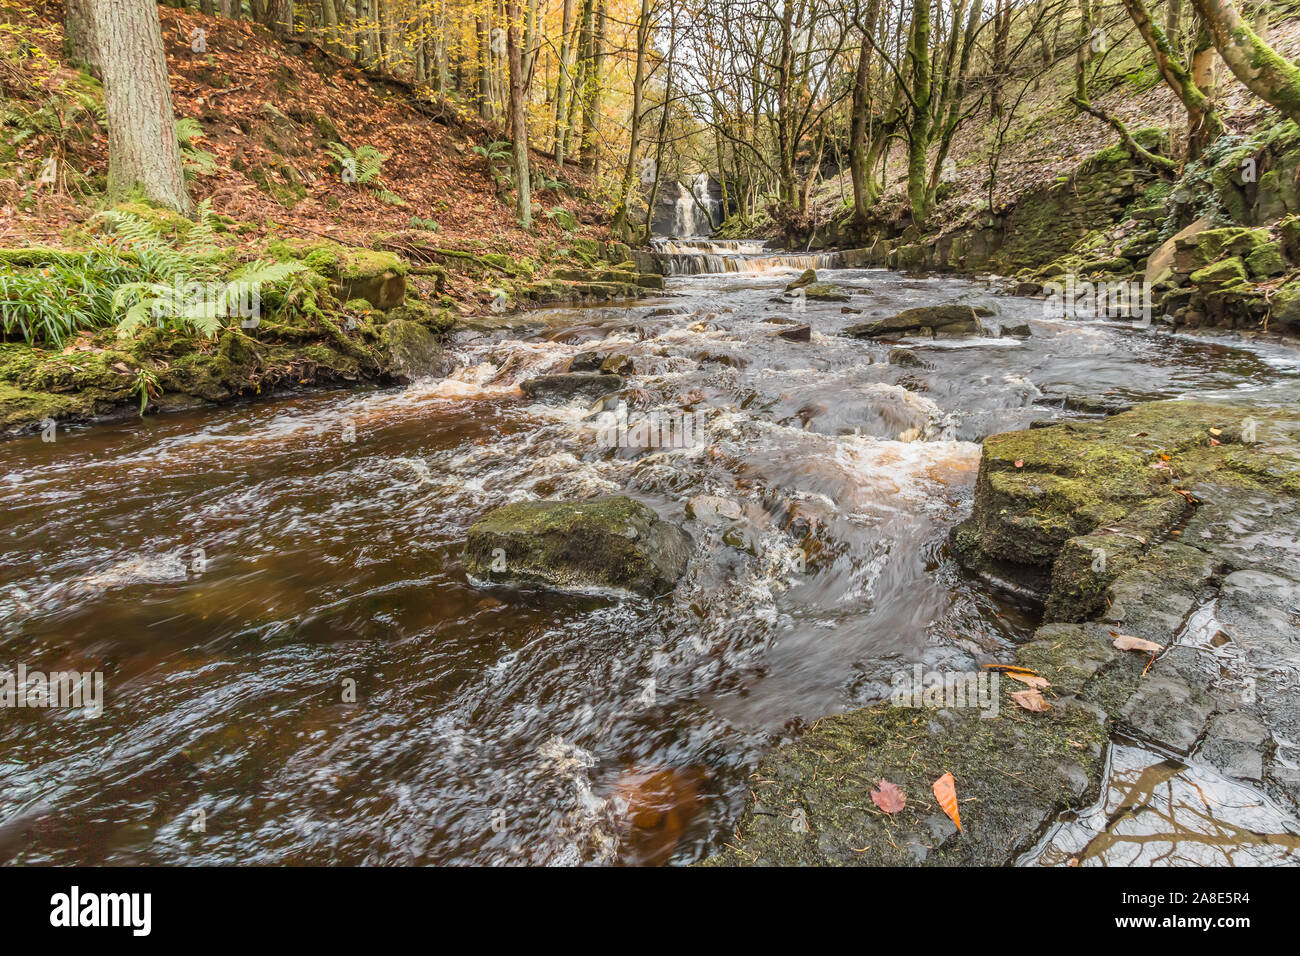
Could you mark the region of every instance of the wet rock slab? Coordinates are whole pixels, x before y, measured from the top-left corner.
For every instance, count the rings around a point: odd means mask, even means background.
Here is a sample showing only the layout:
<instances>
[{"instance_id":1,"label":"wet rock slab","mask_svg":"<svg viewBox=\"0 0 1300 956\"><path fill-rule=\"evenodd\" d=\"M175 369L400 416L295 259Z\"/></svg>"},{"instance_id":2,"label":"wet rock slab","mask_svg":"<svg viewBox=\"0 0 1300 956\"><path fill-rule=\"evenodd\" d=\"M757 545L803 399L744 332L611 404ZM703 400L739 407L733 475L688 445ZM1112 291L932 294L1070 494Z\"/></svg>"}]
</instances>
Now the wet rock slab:
<instances>
[{"instance_id":1,"label":"wet rock slab","mask_svg":"<svg viewBox=\"0 0 1300 956\"><path fill-rule=\"evenodd\" d=\"M1015 653L1015 663L1048 680L1046 713L1023 711L1008 696L1023 686L1004 678L998 716L985 719L979 710L878 706L830 717L764 760L752 780L752 796L734 835L707 865L1001 865L1013 863L1063 811L1085 809L1099 794L1109 735L1118 732L1158 752L1178 753L1239 783L1257 786L1294 814L1300 809L1300 593L1300 489L1296 485L1300 410L1249 408L1218 403L1164 402L1144 404L1107 420L991 436L986 442L973 516L954 536L973 569L1019 565L1035 570L1049 593L1048 613L1076 618L1045 623ZM953 773L965 832L959 835L936 806L929 786L944 773ZM891 818L875 807L868 793L883 777L905 789L909 806ZM1166 648L1157 654L1117 649L1119 635L1142 637Z\"/></svg>"},{"instance_id":2,"label":"wet rock slab","mask_svg":"<svg viewBox=\"0 0 1300 956\"><path fill-rule=\"evenodd\" d=\"M546 402L563 402L578 396L595 399L620 389L624 383L622 377L614 374L578 372L539 376L525 381L519 386L529 399Z\"/></svg>"},{"instance_id":3,"label":"wet rock slab","mask_svg":"<svg viewBox=\"0 0 1300 956\"><path fill-rule=\"evenodd\" d=\"M675 525L661 520L651 508L624 495L578 502L536 501L510 504L486 514L469 529L463 556L466 572L474 579L495 583L520 583L566 590L612 589L651 597L669 592L686 569L692 546L690 535Z\"/></svg>"}]
</instances>

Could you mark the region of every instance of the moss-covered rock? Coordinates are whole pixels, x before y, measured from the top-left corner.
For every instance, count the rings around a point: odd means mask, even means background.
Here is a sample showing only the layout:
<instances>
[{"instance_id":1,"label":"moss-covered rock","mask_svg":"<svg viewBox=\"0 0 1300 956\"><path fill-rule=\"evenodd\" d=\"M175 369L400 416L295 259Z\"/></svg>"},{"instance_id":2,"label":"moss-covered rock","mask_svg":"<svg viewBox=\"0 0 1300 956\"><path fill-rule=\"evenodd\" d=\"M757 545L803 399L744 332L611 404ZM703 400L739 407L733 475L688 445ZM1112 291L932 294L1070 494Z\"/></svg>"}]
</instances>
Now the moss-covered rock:
<instances>
[{"instance_id":1,"label":"moss-covered rock","mask_svg":"<svg viewBox=\"0 0 1300 956\"><path fill-rule=\"evenodd\" d=\"M924 306L905 310L890 317L850 326L843 330L842 335L855 338L872 338L888 336L971 336L988 334L980 318L993 315L992 311L986 308L961 305L945 306Z\"/></svg>"},{"instance_id":2,"label":"moss-covered rock","mask_svg":"<svg viewBox=\"0 0 1300 956\"><path fill-rule=\"evenodd\" d=\"M435 335L421 323L404 319L392 319L383 326L379 341L386 373L395 381L408 383L422 377L442 374L444 369L443 349Z\"/></svg>"},{"instance_id":3,"label":"moss-covered rock","mask_svg":"<svg viewBox=\"0 0 1300 956\"><path fill-rule=\"evenodd\" d=\"M488 513L469 529L463 560L471 578L492 582L517 582L562 589L616 589L653 597L670 591L684 572L690 555L691 539L683 530L660 519L651 508L624 495L579 502L540 501L511 504Z\"/></svg>"},{"instance_id":4,"label":"moss-covered rock","mask_svg":"<svg viewBox=\"0 0 1300 956\"><path fill-rule=\"evenodd\" d=\"M1061 810L1085 805L1098 788L1108 733L1104 716L1088 706L1061 702L1039 715L1018 708L1008 695L1021 685L999 680L997 718L988 720L973 708L926 710L884 704L820 719L812 730L763 761L751 779L752 797L731 840L707 865L811 865L907 866L1006 865L1035 842L1043 822ZM936 802L930 786L947 772L953 774L964 832L960 833ZM884 779L902 788L908 801L902 812L889 816L874 805L869 794Z\"/></svg>"},{"instance_id":5,"label":"moss-covered rock","mask_svg":"<svg viewBox=\"0 0 1300 956\"><path fill-rule=\"evenodd\" d=\"M1279 275L1288 270L1283 252L1282 243L1276 241L1263 243L1256 247L1245 259L1245 265L1253 277L1260 279L1266 279Z\"/></svg>"},{"instance_id":6,"label":"moss-covered rock","mask_svg":"<svg viewBox=\"0 0 1300 956\"><path fill-rule=\"evenodd\" d=\"M1048 603L1053 620L1079 620L1096 610L1111 580L1126 570L1187 512L1187 484L1213 473L1236 483L1253 479L1235 469L1229 450L1240 447L1243 424L1262 413L1247 407L1213 403L1169 401L1141 404L1126 412L1095 422L1067 422L1052 426L990 436L985 440L971 517L952 531L954 551L968 567L997 580L1015 579ZM1255 450L1249 457L1267 460L1270 456Z\"/></svg>"},{"instance_id":7,"label":"moss-covered rock","mask_svg":"<svg viewBox=\"0 0 1300 956\"><path fill-rule=\"evenodd\" d=\"M786 285L786 291L791 291L809 286L817 282L818 278L816 270L811 268L805 270L800 276Z\"/></svg>"},{"instance_id":8,"label":"moss-covered rock","mask_svg":"<svg viewBox=\"0 0 1300 956\"><path fill-rule=\"evenodd\" d=\"M1247 278L1245 265L1241 258L1235 256L1215 262L1192 273L1189 278L1193 285L1203 288L1216 289L1239 285L1245 282Z\"/></svg>"},{"instance_id":9,"label":"moss-covered rock","mask_svg":"<svg viewBox=\"0 0 1300 956\"><path fill-rule=\"evenodd\" d=\"M269 254L279 260L298 259L334 283L334 293L340 301L364 299L380 310L395 308L404 301L406 289L406 279L409 269L405 260L393 253L347 246L328 241L306 242L278 241L268 247Z\"/></svg>"}]
</instances>

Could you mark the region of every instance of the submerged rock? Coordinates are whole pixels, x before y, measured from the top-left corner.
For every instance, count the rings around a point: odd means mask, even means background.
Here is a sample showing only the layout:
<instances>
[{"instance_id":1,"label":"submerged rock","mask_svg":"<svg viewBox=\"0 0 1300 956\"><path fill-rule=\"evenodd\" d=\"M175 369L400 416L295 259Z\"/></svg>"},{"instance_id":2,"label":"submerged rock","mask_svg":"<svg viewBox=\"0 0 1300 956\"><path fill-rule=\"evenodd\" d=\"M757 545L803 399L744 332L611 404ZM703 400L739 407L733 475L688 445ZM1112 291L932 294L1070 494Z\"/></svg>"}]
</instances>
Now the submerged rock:
<instances>
[{"instance_id":1,"label":"submerged rock","mask_svg":"<svg viewBox=\"0 0 1300 956\"><path fill-rule=\"evenodd\" d=\"M622 376L610 374L573 372L560 374L539 376L525 381L519 386L528 398L541 401L554 400L565 401L576 396L582 396L594 399L621 388L623 384Z\"/></svg>"},{"instance_id":2,"label":"submerged rock","mask_svg":"<svg viewBox=\"0 0 1300 956\"><path fill-rule=\"evenodd\" d=\"M578 502L542 501L516 503L491 511L470 528L463 557L469 576L493 582L520 582L562 589L609 588L653 597L670 591L686 568L692 545L691 537L677 526L661 520L651 508L623 495Z\"/></svg>"},{"instance_id":3,"label":"submerged rock","mask_svg":"<svg viewBox=\"0 0 1300 956\"><path fill-rule=\"evenodd\" d=\"M908 348L891 348L887 354L887 363L900 367L921 368L926 369L934 367Z\"/></svg>"},{"instance_id":4,"label":"submerged rock","mask_svg":"<svg viewBox=\"0 0 1300 956\"><path fill-rule=\"evenodd\" d=\"M994 315L992 311L986 308L961 305L929 306L909 309L890 317L848 327L843 331L843 335L856 338L871 338L883 336L916 336L927 337L982 336L989 333L979 318Z\"/></svg>"}]
</instances>

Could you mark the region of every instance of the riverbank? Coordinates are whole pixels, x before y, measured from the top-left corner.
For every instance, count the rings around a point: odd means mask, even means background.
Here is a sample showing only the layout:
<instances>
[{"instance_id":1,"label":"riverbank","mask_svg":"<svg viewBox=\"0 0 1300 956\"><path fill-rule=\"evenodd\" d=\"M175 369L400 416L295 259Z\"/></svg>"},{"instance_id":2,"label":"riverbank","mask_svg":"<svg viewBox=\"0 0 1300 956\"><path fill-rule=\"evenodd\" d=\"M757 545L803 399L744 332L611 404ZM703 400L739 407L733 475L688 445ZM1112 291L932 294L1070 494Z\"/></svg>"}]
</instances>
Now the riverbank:
<instances>
[{"instance_id":1,"label":"riverbank","mask_svg":"<svg viewBox=\"0 0 1300 956\"><path fill-rule=\"evenodd\" d=\"M381 249L353 247L326 240L299 242L282 240L251 248L229 242L232 226L206 211L197 223L136 203L96 215L68 246L3 249L6 341L0 343L0 438L58 427L342 385L402 383L446 370L441 355L448 336L462 323L485 327L521 310L545 305L631 300L663 287L661 275L640 273L626 245L574 238L567 247L543 250L544 261L451 250L409 238L390 237ZM493 294L487 309L477 301L477 287L486 285ZM129 332L124 324L134 308L139 315Z\"/></svg>"},{"instance_id":2,"label":"riverbank","mask_svg":"<svg viewBox=\"0 0 1300 956\"><path fill-rule=\"evenodd\" d=\"M435 352L458 322L477 325L536 306L623 300L662 288L661 276L641 273L628 246L611 241L607 214L592 193L590 170L534 152L534 224L522 230L511 204L499 129L431 90L372 73L309 42L285 42L258 24L165 7L159 11L187 186L197 210L194 222L138 202L106 203L108 157L103 87L96 77L67 60L58 4L6 11L0 45L6 105L0 149L0 435L350 384L402 382L438 367ZM419 340L413 365L408 339Z\"/></svg>"}]
</instances>

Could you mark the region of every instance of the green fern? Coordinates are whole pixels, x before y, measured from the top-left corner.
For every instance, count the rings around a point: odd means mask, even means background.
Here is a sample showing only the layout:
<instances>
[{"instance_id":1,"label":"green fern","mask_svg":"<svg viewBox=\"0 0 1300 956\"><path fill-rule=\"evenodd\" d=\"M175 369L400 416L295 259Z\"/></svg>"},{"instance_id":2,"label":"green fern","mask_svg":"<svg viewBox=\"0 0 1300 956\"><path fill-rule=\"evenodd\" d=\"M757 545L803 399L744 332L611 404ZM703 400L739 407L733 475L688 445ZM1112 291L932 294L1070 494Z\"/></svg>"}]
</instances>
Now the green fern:
<instances>
[{"instance_id":1,"label":"green fern","mask_svg":"<svg viewBox=\"0 0 1300 956\"><path fill-rule=\"evenodd\" d=\"M282 299L288 300L304 287L289 280L311 272L301 261L273 262L257 261L237 271L232 279L224 283L204 283L193 280L184 283L134 282L121 285L114 294L113 310L121 316L117 325L119 337L129 338L141 328L151 325L181 331L191 331L213 339L223 327L226 319L259 315L264 290L268 291L284 284Z\"/></svg>"},{"instance_id":2,"label":"green fern","mask_svg":"<svg viewBox=\"0 0 1300 956\"><path fill-rule=\"evenodd\" d=\"M181 154L184 177L189 181L200 175L205 176L213 175L217 172L216 155L196 146L195 142L203 137L202 128L198 121L190 117L185 117L175 121L175 129Z\"/></svg>"},{"instance_id":3,"label":"green fern","mask_svg":"<svg viewBox=\"0 0 1300 956\"><path fill-rule=\"evenodd\" d=\"M354 185L368 187L379 200L391 205L405 207L408 203L385 186L382 177L382 165L390 156L367 144L363 144L354 151L344 144L337 142L326 144L326 150L338 165L341 174L351 174Z\"/></svg>"}]
</instances>

